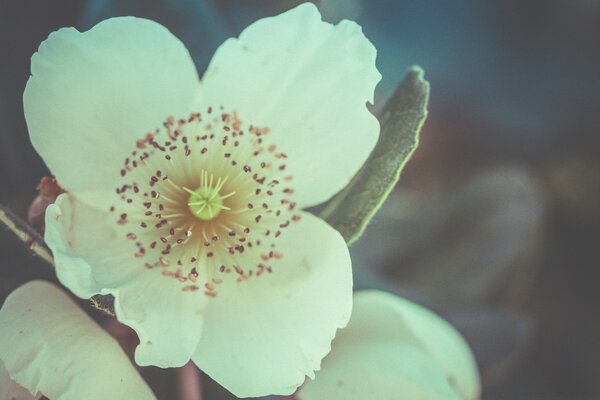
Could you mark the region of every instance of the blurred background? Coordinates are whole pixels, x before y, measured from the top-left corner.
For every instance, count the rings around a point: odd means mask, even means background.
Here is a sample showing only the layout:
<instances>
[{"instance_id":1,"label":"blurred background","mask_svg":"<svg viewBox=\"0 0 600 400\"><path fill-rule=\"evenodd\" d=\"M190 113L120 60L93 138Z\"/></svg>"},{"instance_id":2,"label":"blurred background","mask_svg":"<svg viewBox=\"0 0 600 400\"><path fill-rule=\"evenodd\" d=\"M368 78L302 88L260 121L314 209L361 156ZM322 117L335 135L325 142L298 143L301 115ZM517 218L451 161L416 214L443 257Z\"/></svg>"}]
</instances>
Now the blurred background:
<instances>
[{"instance_id":1,"label":"blurred background","mask_svg":"<svg viewBox=\"0 0 600 400\"><path fill-rule=\"evenodd\" d=\"M438 312L463 333L475 353L483 379L483 400L600 400L600 282L599 278L600 218L600 0L430 0L317 0L326 21L357 20L378 50L378 66L384 77L377 90L375 112L380 108L411 65L423 66L432 89L428 119L421 134L421 143L393 193L362 239L352 247L357 288L380 288L410 298ZM202 73L218 45L258 18L280 13L300 2L288 0L37 0L0 0L0 202L25 217L40 177L49 173L29 143L21 99L29 72L29 59L50 32L66 25L86 30L101 20L116 15L144 16L162 22L186 43ZM54 279L52 269L29 254L11 234L0 228L0 302L13 288L32 278ZM166 390L178 371L147 368L143 372L160 398L169 399ZM234 398L205 376L205 399L217 400Z\"/></svg>"}]
</instances>

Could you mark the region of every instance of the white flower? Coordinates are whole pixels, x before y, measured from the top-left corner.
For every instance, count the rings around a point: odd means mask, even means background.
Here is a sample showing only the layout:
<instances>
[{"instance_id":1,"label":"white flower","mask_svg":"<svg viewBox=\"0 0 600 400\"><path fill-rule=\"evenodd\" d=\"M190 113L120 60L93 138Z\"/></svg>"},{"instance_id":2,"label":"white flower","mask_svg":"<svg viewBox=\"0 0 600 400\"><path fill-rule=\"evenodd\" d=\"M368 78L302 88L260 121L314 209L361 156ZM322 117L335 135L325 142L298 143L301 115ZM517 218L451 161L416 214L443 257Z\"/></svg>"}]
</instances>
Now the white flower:
<instances>
[{"instance_id":1,"label":"white flower","mask_svg":"<svg viewBox=\"0 0 600 400\"><path fill-rule=\"evenodd\" d=\"M301 209L324 202L346 185L367 158L377 140L379 128L376 118L366 109L380 76L375 66L376 51L355 23L345 20L335 26L323 22L314 4L304 4L286 13L254 23L237 38L228 40L219 48L201 82L186 48L163 27L151 21L134 18L107 19L83 34L71 28L52 33L32 58L32 74L24 95L25 113L33 144L68 195L62 195L46 214L46 239L54 253L58 278L77 295L84 298L99 293L114 294L117 319L136 330L141 342L136 351L136 363L166 367L181 366L190 360L239 397L290 393L318 368L337 329L345 326L350 316L352 297L351 263L344 240L332 227Z\"/></svg>"},{"instance_id":2,"label":"white flower","mask_svg":"<svg viewBox=\"0 0 600 400\"><path fill-rule=\"evenodd\" d=\"M331 352L323 361L322 370L318 372L315 381L306 381L297 394L298 400L362 400L367 399L390 400L402 399L419 400L476 400L480 392L480 382L474 358L466 342L452 326L425 308L390 294L376 291L366 291L355 294L352 316L348 326L337 335Z\"/></svg>"},{"instance_id":3,"label":"white flower","mask_svg":"<svg viewBox=\"0 0 600 400\"><path fill-rule=\"evenodd\" d=\"M104 398L118 400L150 400L155 398L116 341L100 328L60 290L50 283L39 281L34 281L21 286L8 296L0 312L0 400L27 400L38 399L43 395L51 400L71 400Z\"/></svg>"}]
</instances>

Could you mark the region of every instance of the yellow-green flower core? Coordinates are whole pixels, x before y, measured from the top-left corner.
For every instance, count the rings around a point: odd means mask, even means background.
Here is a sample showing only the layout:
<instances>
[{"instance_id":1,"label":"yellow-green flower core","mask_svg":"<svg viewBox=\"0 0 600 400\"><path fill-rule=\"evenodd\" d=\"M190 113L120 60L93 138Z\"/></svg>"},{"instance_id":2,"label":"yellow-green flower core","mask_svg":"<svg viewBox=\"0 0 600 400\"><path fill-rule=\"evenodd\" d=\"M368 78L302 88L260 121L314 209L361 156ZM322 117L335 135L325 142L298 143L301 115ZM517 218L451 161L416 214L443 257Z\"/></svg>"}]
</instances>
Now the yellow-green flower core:
<instances>
[{"instance_id":1,"label":"yellow-green flower core","mask_svg":"<svg viewBox=\"0 0 600 400\"><path fill-rule=\"evenodd\" d=\"M214 175L204 170L201 173L200 185L195 191L185 187L182 189L190 194L187 205L192 214L197 218L203 221L210 221L219 215L222 210L231 210L224 203L225 199L233 196L235 192L228 193L223 196L220 192L229 177L215 179Z\"/></svg>"}]
</instances>

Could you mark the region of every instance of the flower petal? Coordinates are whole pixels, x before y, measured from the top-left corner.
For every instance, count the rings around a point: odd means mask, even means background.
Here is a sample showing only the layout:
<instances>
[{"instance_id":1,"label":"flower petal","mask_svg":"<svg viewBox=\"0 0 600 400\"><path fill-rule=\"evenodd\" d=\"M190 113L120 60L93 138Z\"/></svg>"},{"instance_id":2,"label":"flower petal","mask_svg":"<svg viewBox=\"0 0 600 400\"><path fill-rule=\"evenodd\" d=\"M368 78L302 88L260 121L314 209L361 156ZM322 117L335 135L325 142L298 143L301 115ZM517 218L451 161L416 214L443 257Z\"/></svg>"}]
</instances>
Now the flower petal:
<instances>
[{"instance_id":1,"label":"flower petal","mask_svg":"<svg viewBox=\"0 0 600 400\"><path fill-rule=\"evenodd\" d=\"M21 385L34 393L41 392L48 398L65 400L86 398L135 399L145 400L155 398L148 387L131 364L115 340L102 330L80 309L70 300L66 294L47 282L33 281L22 286L9 295L0 311L0 356L12 378Z\"/></svg>"},{"instance_id":2,"label":"flower petal","mask_svg":"<svg viewBox=\"0 0 600 400\"><path fill-rule=\"evenodd\" d=\"M302 400L324 399L363 399L369 397L385 399L395 399L399 398L437 400L453 399L472 400L477 398L480 388L477 370L472 354L461 336L447 323L429 311L404 299L378 291L368 291L355 294L353 313L348 327L337 336L333 344L333 351L325 358L322 370L318 373L315 381L307 381L300 390L298 396Z\"/></svg>"},{"instance_id":3,"label":"flower petal","mask_svg":"<svg viewBox=\"0 0 600 400\"><path fill-rule=\"evenodd\" d=\"M92 208L68 194L63 194L46 210L46 228L45 239L54 254L58 279L79 297L88 298L95 294L112 294L115 298L115 312L118 320L134 329L141 340L135 354L136 362L141 365L154 365L162 367L178 367L188 362L197 345L203 324L202 314L207 300L206 296L183 292L180 282L165 277L157 270L149 270L132 263L131 247L118 235L107 221L109 213Z\"/></svg>"},{"instance_id":4,"label":"flower petal","mask_svg":"<svg viewBox=\"0 0 600 400\"><path fill-rule=\"evenodd\" d=\"M352 347L344 346L342 355L337 349L337 345L334 341L334 350L324 361L322 370L318 372L315 381L307 381L301 388L297 396L298 400L362 400L371 398L385 400L407 399L414 400L462 400L448 382L443 372L435 362L421 351L411 346L399 343L372 342L368 340L360 343L354 343Z\"/></svg>"},{"instance_id":5,"label":"flower petal","mask_svg":"<svg viewBox=\"0 0 600 400\"><path fill-rule=\"evenodd\" d=\"M205 372L238 397L256 397L271 394L290 394L304 381L305 375L314 376L313 371L319 369L321 360L330 351L330 344L338 328L346 326L350 314L352 301L352 284L351 263L346 245L339 233L319 219L305 212L299 222L290 225L277 243L277 250L283 253L281 263L273 265L273 272L236 284L222 285L215 299L211 299L206 312L204 329L193 361Z\"/></svg>"},{"instance_id":6,"label":"flower petal","mask_svg":"<svg viewBox=\"0 0 600 400\"><path fill-rule=\"evenodd\" d=\"M0 400L36 400L40 398L41 394L34 396L27 390L11 379L9 374L4 365L2 361L0 361Z\"/></svg>"},{"instance_id":7,"label":"flower petal","mask_svg":"<svg viewBox=\"0 0 600 400\"><path fill-rule=\"evenodd\" d=\"M136 363L143 366L152 365L164 368L184 366L190 360L197 346L203 325L203 316L208 298L204 294L183 292L181 284L175 280L163 277L158 271L154 273L148 273L111 292L115 297L115 312L119 321L135 330L140 340L135 352Z\"/></svg>"},{"instance_id":8,"label":"flower petal","mask_svg":"<svg viewBox=\"0 0 600 400\"><path fill-rule=\"evenodd\" d=\"M447 322L428 310L407 300L390 295L386 295L388 303L396 302L396 312L402 315L407 332L412 333L413 343L418 346L442 368L451 383L462 399L471 400L478 398L480 391L480 381L476 363L473 355L468 345L459 333ZM377 297L377 293L364 293L366 299L370 297ZM382 299L380 306L386 303L386 299Z\"/></svg>"},{"instance_id":9,"label":"flower petal","mask_svg":"<svg viewBox=\"0 0 600 400\"><path fill-rule=\"evenodd\" d=\"M269 127L269 133L263 138L288 156L286 171L294 176L293 183L299 205L305 207L321 203L346 186L365 161L377 141L379 129L378 121L367 109L366 102L373 102L374 89L381 77L375 66L376 51L356 23L344 20L336 26L323 22L317 9L312 3L306 3L278 16L257 21L244 30L238 39L229 39L217 50L202 80L202 107L221 106L238 111L241 119L256 126Z\"/></svg>"},{"instance_id":10,"label":"flower petal","mask_svg":"<svg viewBox=\"0 0 600 400\"><path fill-rule=\"evenodd\" d=\"M93 279L90 265L84 259L77 255L72 247L74 238L72 238L73 232L68 232L73 225L71 220L74 216L71 201L75 202L74 198L66 193L58 197L54 204L50 204L46 209L45 220L45 241L52 251L54 258L55 269L60 282L68 288L77 296L81 298L88 298L94 295L102 292L102 287ZM85 224L92 229L99 225L95 224ZM103 242L100 237L99 243Z\"/></svg>"},{"instance_id":11,"label":"flower petal","mask_svg":"<svg viewBox=\"0 0 600 400\"><path fill-rule=\"evenodd\" d=\"M192 60L184 45L164 27L152 21L130 17L120 17L103 21L88 31L80 33L75 28L64 28L52 33L31 59L31 75L24 93L24 109L32 143L62 187L93 205L101 193L114 193L123 159L135 148L136 140L155 130L170 115L187 115L198 88L198 75Z\"/></svg>"}]
</instances>

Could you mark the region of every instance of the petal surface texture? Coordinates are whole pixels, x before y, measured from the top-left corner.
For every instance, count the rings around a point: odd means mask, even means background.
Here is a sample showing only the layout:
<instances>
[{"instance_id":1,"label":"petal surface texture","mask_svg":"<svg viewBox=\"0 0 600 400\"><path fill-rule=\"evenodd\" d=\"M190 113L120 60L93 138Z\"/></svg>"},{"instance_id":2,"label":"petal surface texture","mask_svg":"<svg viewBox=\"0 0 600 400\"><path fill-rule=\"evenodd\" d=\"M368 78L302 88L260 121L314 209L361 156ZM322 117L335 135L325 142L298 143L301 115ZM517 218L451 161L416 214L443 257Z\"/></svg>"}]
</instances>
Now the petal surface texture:
<instances>
[{"instance_id":1,"label":"petal surface texture","mask_svg":"<svg viewBox=\"0 0 600 400\"><path fill-rule=\"evenodd\" d=\"M340 234L318 218L305 213L300 221L292 226L282 237L278 247L284 255L281 264L275 267L273 273L236 285L224 285L217 297L210 302L206 314L205 325L196 354L193 359L200 368L238 397L255 397L271 394L291 394L304 380L306 375L313 376L313 371L319 369L321 360L329 351L336 329L344 327L348 323L352 302L352 289L351 263L346 245Z\"/></svg>"},{"instance_id":2,"label":"petal surface texture","mask_svg":"<svg viewBox=\"0 0 600 400\"><path fill-rule=\"evenodd\" d=\"M54 254L57 274L60 281L80 297L88 298L95 294L112 294L115 298L115 312L119 321L133 328L139 336L140 341L135 354L136 362L141 365L155 365L161 367L179 367L189 361L197 345L203 322L202 314L207 300L205 295L195 296L182 292L179 282L163 277L159 271L152 271L130 264L131 248L113 229L114 224L108 223L109 214L89 206L70 195L64 193L46 210L46 226L45 239Z\"/></svg>"},{"instance_id":3,"label":"petal surface texture","mask_svg":"<svg viewBox=\"0 0 600 400\"><path fill-rule=\"evenodd\" d=\"M24 111L32 143L62 187L91 204L103 199L105 194L114 192L122 161L135 146L136 140L159 127L169 115L187 115L198 88L198 75L192 60L184 45L164 27L152 21L130 17L121 17L105 20L86 32L79 32L73 28L64 28L52 33L31 59L31 75L24 92Z\"/></svg>"},{"instance_id":4,"label":"petal surface texture","mask_svg":"<svg viewBox=\"0 0 600 400\"><path fill-rule=\"evenodd\" d=\"M369 398L388 400L402 398L418 400L476 400L480 390L479 378L473 356L461 336L447 323L429 311L411 302L386 293L375 291L366 291L355 294L353 313L348 327L339 333L333 344L333 349L323 362L322 370L318 372L315 381L306 381L296 396L301 400L316 400L320 399L339 400L355 400Z\"/></svg>"},{"instance_id":5,"label":"petal surface texture","mask_svg":"<svg viewBox=\"0 0 600 400\"><path fill-rule=\"evenodd\" d=\"M0 358L13 379L33 393L41 393L50 399L68 400L101 398L126 400L131 399L147 400L155 397L130 362L116 341L96 325L64 292L47 282L33 281L22 286L9 295L0 311Z\"/></svg>"},{"instance_id":6,"label":"petal surface texture","mask_svg":"<svg viewBox=\"0 0 600 400\"><path fill-rule=\"evenodd\" d=\"M381 77L375 65L376 51L356 23L345 20L336 25L323 22L317 9L312 3L305 3L283 14L257 21L244 30L238 39L229 39L218 49L202 79L201 101L203 105L222 106L239 111L241 118L250 118L253 123L269 128L264 140L288 155L286 168L294 177L294 185L299 205L305 207L321 203L346 186L367 158L378 139L379 123L366 107L366 102L373 102L374 89Z\"/></svg>"}]
</instances>

